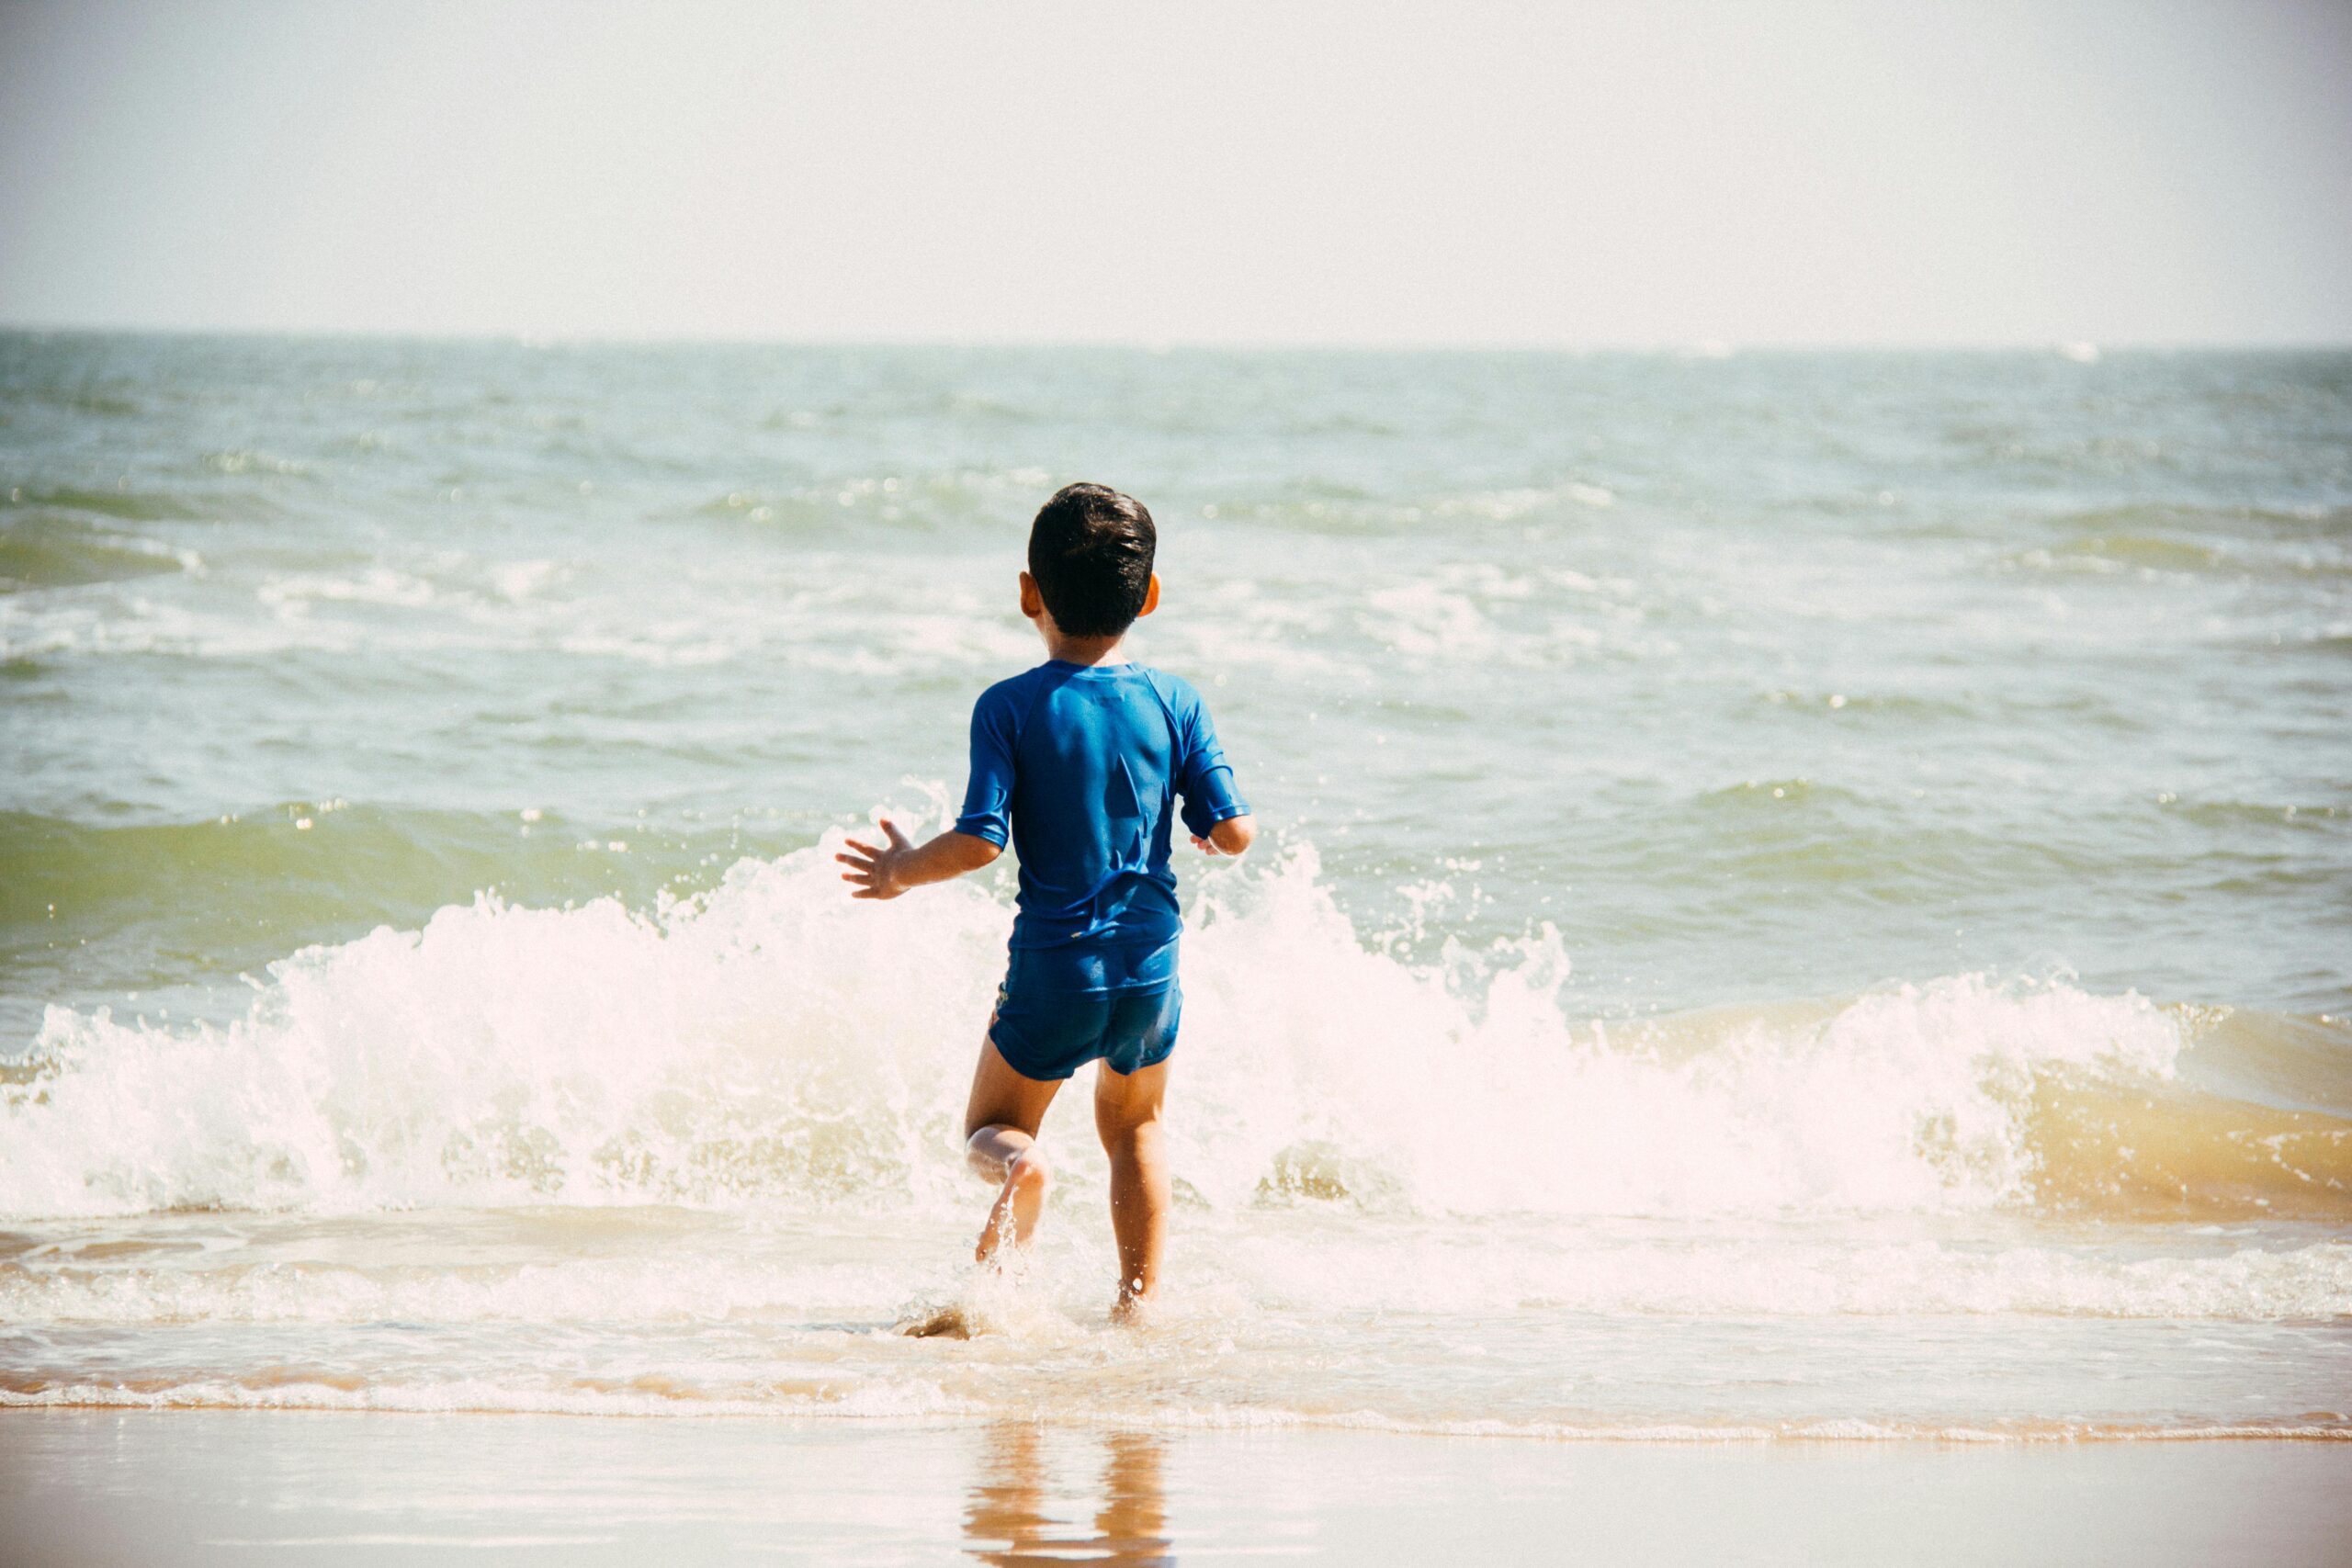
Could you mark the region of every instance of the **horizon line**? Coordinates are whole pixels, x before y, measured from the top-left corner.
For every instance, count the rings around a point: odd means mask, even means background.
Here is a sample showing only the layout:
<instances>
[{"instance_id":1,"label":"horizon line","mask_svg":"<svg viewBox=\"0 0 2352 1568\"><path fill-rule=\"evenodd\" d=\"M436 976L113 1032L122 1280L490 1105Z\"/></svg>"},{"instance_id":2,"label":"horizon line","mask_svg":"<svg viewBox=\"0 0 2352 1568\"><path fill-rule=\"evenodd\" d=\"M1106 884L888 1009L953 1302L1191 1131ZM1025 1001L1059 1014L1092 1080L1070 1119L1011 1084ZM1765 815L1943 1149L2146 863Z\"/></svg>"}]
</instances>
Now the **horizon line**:
<instances>
[{"instance_id":1,"label":"horizon line","mask_svg":"<svg viewBox=\"0 0 2352 1568\"><path fill-rule=\"evenodd\" d=\"M554 348L628 347L767 347L816 349L1081 350L1167 354L1179 352L1283 353L1454 353L1619 355L1709 360L1747 354L1904 353L2056 354L2063 357L2093 358L2109 353L2329 352L2352 350L2352 334L2338 338L2057 337L1959 339L1633 338L1620 339L1258 339L1210 337L948 335L907 337L752 333L722 335L700 333L543 332L506 329L322 328L63 322L0 319L0 335L34 337L138 337L338 342L401 342Z\"/></svg>"}]
</instances>

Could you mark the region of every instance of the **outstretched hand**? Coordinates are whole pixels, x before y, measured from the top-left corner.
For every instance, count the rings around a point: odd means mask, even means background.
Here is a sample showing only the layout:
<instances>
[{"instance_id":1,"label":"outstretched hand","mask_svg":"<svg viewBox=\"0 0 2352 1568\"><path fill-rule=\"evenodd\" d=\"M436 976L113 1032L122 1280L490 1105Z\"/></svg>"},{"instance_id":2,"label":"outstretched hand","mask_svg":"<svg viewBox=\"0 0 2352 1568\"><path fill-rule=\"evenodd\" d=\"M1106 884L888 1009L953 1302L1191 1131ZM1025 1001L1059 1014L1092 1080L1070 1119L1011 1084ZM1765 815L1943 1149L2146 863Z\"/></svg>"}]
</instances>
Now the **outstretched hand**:
<instances>
[{"instance_id":1,"label":"outstretched hand","mask_svg":"<svg viewBox=\"0 0 2352 1568\"><path fill-rule=\"evenodd\" d=\"M1238 857L1250 849L1256 836L1253 818L1246 813L1216 821L1207 835L1191 834L1193 843L1204 853L1215 856Z\"/></svg>"},{"instance_id":2,"label":"outstretched hand","mask_svg":"<svg viewBox=\"0 0 2352 1568\"><path fill-rule=\"evenodd\" d=\"M911 842L889 819L884 818L878 824L888 840L884 846L872 846L854 839L847 840L848 852L838 853L835 860L851 868L842 879L856 886L851 897L868 899L888 899L900 896L912 885L898 875L903 859L914 850Z\"/></svg>"}]
</instances>

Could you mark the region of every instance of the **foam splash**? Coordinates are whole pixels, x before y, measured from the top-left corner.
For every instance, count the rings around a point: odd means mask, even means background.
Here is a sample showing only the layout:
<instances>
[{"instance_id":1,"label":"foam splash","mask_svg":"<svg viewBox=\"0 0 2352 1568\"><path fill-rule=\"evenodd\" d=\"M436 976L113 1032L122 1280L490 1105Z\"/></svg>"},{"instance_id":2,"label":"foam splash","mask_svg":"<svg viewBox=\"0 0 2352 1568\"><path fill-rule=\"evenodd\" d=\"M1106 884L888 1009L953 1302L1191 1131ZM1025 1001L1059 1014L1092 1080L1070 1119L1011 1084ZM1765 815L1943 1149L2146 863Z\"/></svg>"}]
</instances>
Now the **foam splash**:
<instances>
[{"instance_id":1,"label":"foam splash","mask_svg":"<svg viewBox=\"0 0 2352 1568\"><path fill-rule=\"evenodd\" d=\"M968 881L878 907L844 898L827 842L773 861L744 860L710 893L639 911L609 898L562 910L516 908L487 896L440 910L423 928L302 951L272 965L244 1017L227 1026L173 1027L51 1007L29 1056L0 1083L0 1213L62 1216L194 1209L334 1212L439 1206L794 1203L960 1213L972 1194L956 1154L970 1065L1001 964L1009 911L1000 891ZM2037 1090L2054 1081L2162 1085L2187 1042L2180 1018L2143 999L1961 976L1893 987L1842 1004L1754 1010L1613 1028L1570 1017L1558 1001L1567 960L1553 932L1426 967L1365 945L1300 849L1271 864L1213 872L1185 945L1186 1028L1171 1114L1177 1170L1212 1207L1323 1201L1418 1213L1690 1215L1970 1210L2033 1200ZM1059 1155L1081 1177L1100 1157L1065 1127Z\"/></svg>"},{"instance_id":2,"label":"foam splash","mask_svg":"<svg viewBox=\"0 0 2352 1568\"><path fill-rule=\"evenodd\" d=\"M1189 1272L1170 1289L1162 1324L1199 1341L1230 1334L1237 1323L1395 1314L1405 1320L1507 1310L1605 1317L1898 1317L1917 1314L2266 1322L2335 1320L2352 1311L2352 1242L2135 1255L2061 1247L1913 1238L1851 1241L1781 1233L1728 1236L1656 1229L1622 1236L1514 1224L1435 1235L1222 1224L1195 1218L1187 1239ZM941 1269L965 1233L941 1227L888 1258L827 1259L825 1236L800 1235L772 1247L650 1242L639 1257L357 1262L284 1256L252 1261L231 1250L214 1264L153 1254L135 1264L50 1252L0 1261L0 1322L140 1328L192 1325L367 1325L392 1322L457 1327L623 1323L634 1329L714 1325L857 1324L878 1333L951 1312L984 1331L1011 1335L1026 1353L1094 1341L1112 1262L1100 1244L1057 1249L1026 1281ZM386 1252L384 1238L354 1229L340 1235Z\"/></svg>"}]
</instances>

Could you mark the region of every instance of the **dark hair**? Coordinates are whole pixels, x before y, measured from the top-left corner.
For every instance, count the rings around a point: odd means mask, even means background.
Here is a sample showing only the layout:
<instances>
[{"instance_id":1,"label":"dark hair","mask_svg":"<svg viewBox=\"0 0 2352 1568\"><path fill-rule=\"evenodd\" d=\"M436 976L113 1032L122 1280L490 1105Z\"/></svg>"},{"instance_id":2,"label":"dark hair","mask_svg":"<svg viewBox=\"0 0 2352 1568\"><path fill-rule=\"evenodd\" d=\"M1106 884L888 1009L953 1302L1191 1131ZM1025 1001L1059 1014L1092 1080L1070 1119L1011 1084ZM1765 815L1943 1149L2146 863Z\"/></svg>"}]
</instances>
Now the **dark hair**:
<instances>
[{"instance_id":1,"label":"dark hair","mask_svg":"<svg viewBox=\"0 0 2352 1568\"><path fill-rule=\"evenodd\" d=\"M1146 602L1156 550L1156 529L1149 512L1136 499L1100 484L1076 482L1058 491L1036 513L1028 547L1028 567L1054 622L1063 634L1077 637L1114 637L1124 633L1140 615Z\"/></svg>"}]
</instances>

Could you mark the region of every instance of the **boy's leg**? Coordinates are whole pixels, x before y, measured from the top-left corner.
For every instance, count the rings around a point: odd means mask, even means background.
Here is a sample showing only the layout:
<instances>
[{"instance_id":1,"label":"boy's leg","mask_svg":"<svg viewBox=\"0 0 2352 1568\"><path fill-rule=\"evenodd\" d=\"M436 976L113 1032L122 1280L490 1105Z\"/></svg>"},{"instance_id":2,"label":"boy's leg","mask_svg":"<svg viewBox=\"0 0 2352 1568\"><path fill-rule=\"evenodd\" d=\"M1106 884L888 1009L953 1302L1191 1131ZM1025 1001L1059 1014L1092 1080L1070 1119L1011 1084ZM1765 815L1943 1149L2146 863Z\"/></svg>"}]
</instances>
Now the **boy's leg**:
<instances>
[{"instance_id":1,"label":"boy's leg","mask_svg":"<svg viewBox=\"0 0 2352 1568\"><path fill-rule=\"evenodd\" d=\"M1049 1181L1048 1169L1035 1142L1042 1119L1060 1086L1060 1081L1031 1079L1012 1069L985 1033L966 1118L967 1164L983 1178L1000 1183L1000 1190L976 1248L976 1261L988 1261L1009 1235L1017 1245L1026 1246L1035 1231Z\"/></svg>"},{"instance_id":2,"label":"boy's leg","mask_svg":"<svg viewBox=\"0 0 2352 1568\"><path fill-rule=\"evenodd\" d=\"M1165 1060L1130 1074L1118 1074L1106 1060L1096 1068L1095 1104L1096 1126L1111 1165L1111 1215L1120 1256L1121 1276L1116 1314L1130 1316L1153 1292L1164 1248L1170 1185L1159 1119L1170 1065Z\"/></svg>"}]
</instances>

